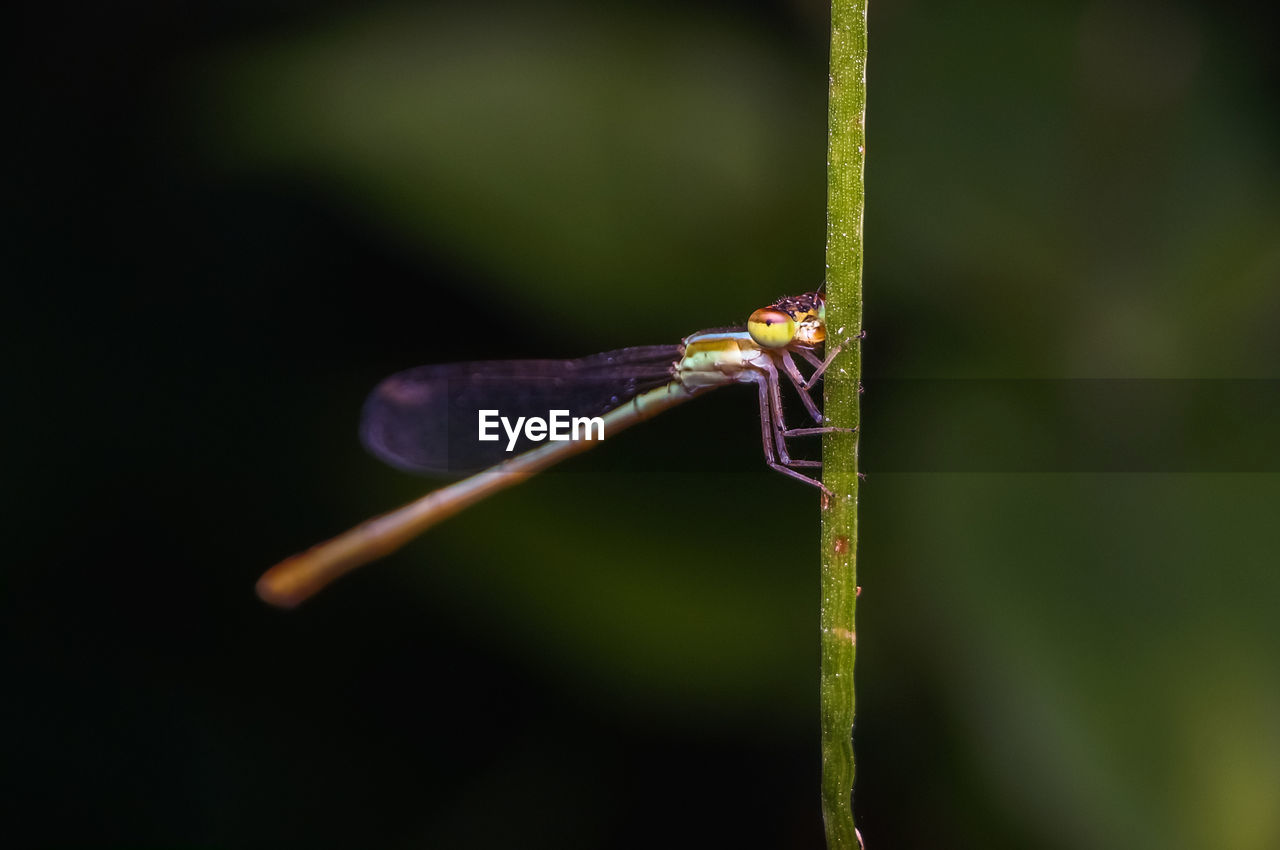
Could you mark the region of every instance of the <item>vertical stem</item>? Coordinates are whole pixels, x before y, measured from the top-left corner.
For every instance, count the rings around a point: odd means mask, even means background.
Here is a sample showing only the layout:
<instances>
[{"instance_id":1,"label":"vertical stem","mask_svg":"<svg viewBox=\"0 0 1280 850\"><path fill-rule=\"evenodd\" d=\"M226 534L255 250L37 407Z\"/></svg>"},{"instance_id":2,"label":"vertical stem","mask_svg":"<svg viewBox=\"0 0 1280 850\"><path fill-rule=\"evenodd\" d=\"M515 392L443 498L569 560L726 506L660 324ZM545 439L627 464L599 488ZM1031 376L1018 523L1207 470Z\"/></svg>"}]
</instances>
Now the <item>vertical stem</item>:
<instances>
[{"instance_id":1,"label":"vertical stem","mask_svg":"<svg viewBox=\"0 0 1280 850\"><path fill-rule=\"evenodd\" d=\"M862 287L867 33L867 0L832 0L828 144L828 199L826 265L828 346L845 343L842 351L824 378L826 415L832 425L855 428L860 422L859 391L861 364ZM822 510L821 641L820 699L821 703L822 804L828 849L860 847L851 808L855 769L852 735L855 713L854 669L856 645L855 615L858 484L858 434L826 434L823 445L823 481L833 494Z\"/></svg>"}]
</instances>

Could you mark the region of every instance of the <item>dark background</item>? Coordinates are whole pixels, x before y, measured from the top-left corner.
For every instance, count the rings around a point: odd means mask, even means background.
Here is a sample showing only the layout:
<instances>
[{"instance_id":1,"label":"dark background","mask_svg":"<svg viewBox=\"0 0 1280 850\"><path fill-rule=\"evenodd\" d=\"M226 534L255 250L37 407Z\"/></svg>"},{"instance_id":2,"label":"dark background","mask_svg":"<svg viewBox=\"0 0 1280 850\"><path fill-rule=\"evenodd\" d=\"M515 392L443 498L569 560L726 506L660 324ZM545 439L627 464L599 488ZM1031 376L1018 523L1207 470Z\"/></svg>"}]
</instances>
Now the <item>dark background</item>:
<instances>
[{"instance_id":1,"label":"dark background","mask_svg":"<svg viewBox=\"0 0 1280 850\"><path fill-rule=\"evenodd\" d=\"M362 396L386 373L420 363L494 357L573 356L734 323L779 295L813 288L823 277L826 5L796 3L364 4L346 2L21 4L10 25L6 186L7 554L0 584L6 845L136 847L818 846L816 497L760 462L753 393L728 390L676 411L460 517L289 614L259 604L252 583L270 563L435 486L378 465L354 438ZM1206 413L1204 388L1224 379L1280 379L1280 131L1274 22L1243 3L876 2L871 17L864 428L859 621L858 819L871 848L1280 847L1280 641L1276 463L1201 453L1204 441L1270 447L1276 426L1273 383ZM1086 445L1106 430L1073 379L1158 380L1162 399L1132 412L1162 451L1046 463L1034 450L1009 468L968 461L1011 439L997 427L1057 399L1029 444ZM909 378L954 395L971 379L1033 379L1038 390L951 418L874 389ZM1188 378L1202 401L1179 403Z\"/></svg>"}]
</instances>

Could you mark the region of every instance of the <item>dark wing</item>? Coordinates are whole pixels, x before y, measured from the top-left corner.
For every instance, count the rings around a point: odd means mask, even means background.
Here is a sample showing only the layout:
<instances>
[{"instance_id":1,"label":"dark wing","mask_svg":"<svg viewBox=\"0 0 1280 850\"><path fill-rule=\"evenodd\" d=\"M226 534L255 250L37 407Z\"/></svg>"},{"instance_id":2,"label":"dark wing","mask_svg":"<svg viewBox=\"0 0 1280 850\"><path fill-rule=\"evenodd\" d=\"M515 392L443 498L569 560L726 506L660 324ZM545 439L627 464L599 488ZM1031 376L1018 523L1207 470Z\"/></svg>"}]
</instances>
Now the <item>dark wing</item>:
<instances>
[{"instance_id":1,"label":"dark wing","mask_svg":"<svg viewBox=\"0 0 1280 850\"><path fill-rule=\"evenodd\" d=\"M507 452L508 436L502 426L495 428L499 441L479 441L479 410L495 410L514 424L518 417L548 417L551 410L567 410L572 417L597 417L646 391L669 382L683 348L679 345L631 347L572 360L529 360L474 362L412 368L392 375L379 384L365 402L360 431L362 441L370 452L392 466L415 473L456 475L478 471L537 445L521 436L512 452Z\"/></svg>"}]
</instances>

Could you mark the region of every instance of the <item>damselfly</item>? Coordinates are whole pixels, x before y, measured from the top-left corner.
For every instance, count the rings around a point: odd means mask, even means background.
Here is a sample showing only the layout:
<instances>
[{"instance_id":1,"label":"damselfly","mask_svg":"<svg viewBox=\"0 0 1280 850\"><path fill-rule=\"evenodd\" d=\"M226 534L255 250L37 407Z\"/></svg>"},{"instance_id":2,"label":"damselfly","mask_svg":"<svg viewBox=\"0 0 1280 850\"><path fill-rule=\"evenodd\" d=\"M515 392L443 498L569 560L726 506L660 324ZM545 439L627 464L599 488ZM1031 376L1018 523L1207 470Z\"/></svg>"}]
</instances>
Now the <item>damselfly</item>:
<instances>
[{"instance_id":1,"label":"damselfly","mask_svg":"<svg viewBox=\"0 0 1280 850\"><path fill-rule=\"evenodd\" d=\"M791 458L787 438L854 430L826 425L811 392L844 344L832 346L823 360L816 352L826 341L824 297L817 292L782 299L751 314L746 329L705 330L685 338L680 344L633 347L572 360L478 362L413 368L387 378L372 392L362 413L361 436L366 447L381 460L404 470L428 474L481 470L279 563L260 578L256 589L263 600L284 607L294 606L346 572L395 551L438 522L595 444L585 439L548 442L501 461L507 441L480 441L477 427L481 410L517 417L554 410L569 411L573 417L598 417L607 436L711 389L732 383L755 383L758 387L763 449L769 467L830 494L819 480L799 470L820 467L822 462ZM790 381L817 427L789 428L784 420L780 374ZM792 355L798 355L815 368L806 379Z\"/></svg>"}]
</instances>

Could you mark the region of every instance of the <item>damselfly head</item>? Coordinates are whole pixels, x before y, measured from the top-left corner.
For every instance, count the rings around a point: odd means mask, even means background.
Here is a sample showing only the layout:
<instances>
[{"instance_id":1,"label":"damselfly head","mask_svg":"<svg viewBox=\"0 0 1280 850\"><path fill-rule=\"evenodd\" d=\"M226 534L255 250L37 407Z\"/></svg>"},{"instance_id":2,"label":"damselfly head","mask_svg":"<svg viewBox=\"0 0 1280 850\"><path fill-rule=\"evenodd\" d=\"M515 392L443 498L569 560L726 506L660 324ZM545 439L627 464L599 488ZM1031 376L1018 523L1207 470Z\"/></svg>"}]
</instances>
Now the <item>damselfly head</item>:
<instances>
[{"instance_id":1,"label":"damselfly head","mask_svg":"<svg viewBox=\"0 0 1280 850\"><path fill-rule=\"evenodd\" d=\"M825 341L825 300L822 294L814 292L780 299L772 305L755 311L748 320L747 328L753 340L763 348L778 349L789 347L813 348Z\"/></svg>"}]
</instances>

